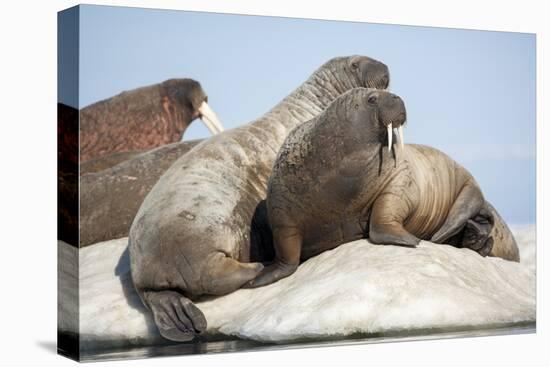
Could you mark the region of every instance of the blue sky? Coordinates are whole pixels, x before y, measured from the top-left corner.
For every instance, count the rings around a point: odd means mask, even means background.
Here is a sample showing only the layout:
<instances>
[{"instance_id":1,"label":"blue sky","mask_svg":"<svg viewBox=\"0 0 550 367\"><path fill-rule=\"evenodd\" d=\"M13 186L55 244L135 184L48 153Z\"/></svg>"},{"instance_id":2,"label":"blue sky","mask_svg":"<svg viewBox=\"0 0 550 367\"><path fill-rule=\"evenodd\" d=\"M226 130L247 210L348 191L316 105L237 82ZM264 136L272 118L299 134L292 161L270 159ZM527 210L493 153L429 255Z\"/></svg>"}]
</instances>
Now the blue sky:
<instances>
[{"instance_id":1,"label":"blue sky","mask_svg":"<svg viewBox=\"0 0 550 367\"><path fill-rule=\"evenodd\" d=\"M444 151L468 169L480 183L485 195L497 208L508 222L514 224L535 222L535 80L535 35L528 34L312 20L94 6L82 6L80 12L80 108L123 91L177 77L190 77L200 81L209 96L209 101L227 129L245 124L262 115L307 78L323 62L335 56L362 54L378 59L389 65L391 76L390 89L404 99L408 111L407 142L431 145ZM187 130L184 140L210 136L205 127L198 121Z\"/></svg>"}]
</instances>

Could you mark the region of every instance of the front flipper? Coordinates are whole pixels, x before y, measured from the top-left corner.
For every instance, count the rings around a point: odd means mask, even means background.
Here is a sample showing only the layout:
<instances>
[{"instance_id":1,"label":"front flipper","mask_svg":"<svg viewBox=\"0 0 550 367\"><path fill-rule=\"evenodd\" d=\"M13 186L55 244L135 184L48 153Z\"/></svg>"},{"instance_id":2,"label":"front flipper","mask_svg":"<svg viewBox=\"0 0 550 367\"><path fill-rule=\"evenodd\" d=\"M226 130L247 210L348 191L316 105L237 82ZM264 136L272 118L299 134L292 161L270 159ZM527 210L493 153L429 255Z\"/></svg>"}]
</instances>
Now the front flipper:
<instances>
[{"instance_id":1,"label":"front flipper","mask_svg":"<svg viewBox=\"0 0 550 367\"><path fill-rule=\"evenodd\" d=\"M273 230L273 238L275 250L275 261L271 264L267 266L252 280L245 285L244 288L254 288L264 286L273 283L294 273L298 267L300 259L302 243L302 236L296 227L282 227Z\"/></svg>"},{"instance_id":2,"label":"front flipper","mask_svg":"<svg viewBox=\"0 0 550 367\"><path fill-rule=\"evenodd\" d=\"M164 291L149 291L144 293L144 300L146 304L153 313L155 323L163 337L174 341L183 342L192 340L196 335L205 331L207 326L206 320L203 314L191 301L175 291L166 290Z\"/></svg>"},{"instance_id":3,"label":"front flipper","mask_svg":"<svg viewBox=\"0 0 550 367\"><path fill-rule=\"evenodd\" d=\"M369 228L369 232L368 236L371 242L378 244L387 244L414 247L416 247L421 240L406 230L403 225L403 221L408 215L409 208L407 203L394 194L383 194L377 198L373 205L370 218Z\"/></svg>"},{"instance_id":4,"label":"front flipper","mask_svg":"<svg viewBox=\"0 0 550 367\"><path fill-rule=\"evenodd\" d=\"M275 282L288 276L292 274L297 270L298 264L285 264L279 261L276 261L270 265L266 266L255 279L252 280L242 288L255 288L267 285Z\"/></svg>"},{"instance_id":5,"label":"front flipper","mask_svg":"<svg viewBox=\"0 0 550 367\"><path fill-rule=\"evenodd\" d=\"M432 237L430 241L436 243L444 243L463 229L469 219L474 218L480 211L484 203L484 199L480 189L474 181L468 181L463 187L451 208L444 223Z\"/></svg>"}]
</instances>

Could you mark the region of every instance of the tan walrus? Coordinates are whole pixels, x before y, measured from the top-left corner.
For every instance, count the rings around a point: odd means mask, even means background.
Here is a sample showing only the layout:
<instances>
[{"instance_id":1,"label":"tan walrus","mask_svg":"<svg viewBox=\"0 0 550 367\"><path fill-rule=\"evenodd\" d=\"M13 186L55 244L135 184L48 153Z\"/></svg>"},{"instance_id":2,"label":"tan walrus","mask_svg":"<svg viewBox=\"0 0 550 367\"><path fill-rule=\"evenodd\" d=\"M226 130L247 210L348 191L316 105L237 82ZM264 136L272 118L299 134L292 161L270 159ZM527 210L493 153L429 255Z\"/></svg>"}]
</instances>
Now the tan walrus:
<instances>
[{"instance_id":1,"label":"tan walrus","mask_svg":"<svg viewBox=\"0 0 550 367\"><path fill-rule=\"evenodd\" d=\"M80 218L79 222L80 230L79 243L81 247L108 240L128 236L131 224L143 200L157 181L176 160L199 144L203 140L193 140L168 144L143 152L134 152L130 154L121 153L92 160L81 166L80 185ZM93 173L93 169L116 162L121 155L126 159L111 167ZM82 173L83 167L92 172Z\"/></svg>"},{"instance_id":2,"label":"tan walrus","mask_svg":"<svg viewBox=\"0 0 550 367\"><path fill-rule=\"evenodd\" d=\"M322 112L336 98L352 88L364 86L386 88L389 82L388 68L382 63L364 56L336 57L323 65L306 81L265 115L249 124L214 136L198 145L176 161L160 179L145 199L131 227L129 241L132 279L136 289L144 304L152 311L156 325L163 336L175 341L187 341L207 329L204 314L190 301L202 295L222 295L232 292L255 277L264 266L253 257L250 238L254 235L252 220L259 202L265 198L267 183L276 155L288 132Z\"/></svg>"},{"instance_id":3,"label":"tan walrus","mask_svg":"<svg viewBox=\"0 0 550 367\"><path fill-rule=\"evenodd\" d=\"M478 185L469 172L443 153L431 147L419 145L404 145L402 127L406 119L406 108L401 98L388 92L362 88L349 91L340 97L316 118L299 126L289 134L278 155L268 184L267 213L275 247L275 261L264 269L246 286L256 287L272 283L293 273L301 261L347 242L368 237L372 243L416 246L422 239L438 243L447 243L474 249L482 255L498 256L508 260L519 261L518 248L511 232L493 207L486 202ZM397 148L393 143L393 128L398 128L401 143Z\"/></svg>"}]
</instances>

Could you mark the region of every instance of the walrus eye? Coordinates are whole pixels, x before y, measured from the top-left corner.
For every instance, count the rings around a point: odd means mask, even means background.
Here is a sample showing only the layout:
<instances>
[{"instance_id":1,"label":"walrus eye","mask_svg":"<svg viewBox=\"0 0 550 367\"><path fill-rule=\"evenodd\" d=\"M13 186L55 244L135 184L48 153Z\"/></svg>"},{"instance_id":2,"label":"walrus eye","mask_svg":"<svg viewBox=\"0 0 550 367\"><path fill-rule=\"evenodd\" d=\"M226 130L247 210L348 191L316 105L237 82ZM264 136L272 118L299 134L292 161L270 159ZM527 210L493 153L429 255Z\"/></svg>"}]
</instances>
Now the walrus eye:
<instances>
[{"instance_id":1,"label":"walrus eye","mask_svg":"<svg viewBox=\"0 0 550 367\"><path fill-rule=\"evenodd\" d=\"M351 64L352 68L353 69L357 69L358 67L358 63L356 62L354 62Z\"/></svg>"},{"instance_id":2,"label":"walrus eye","mask_svg":"<svg viewBox=\"0 0 550 367\"><path fill-rule=\"evenodd\" d=\"M373 104L377 102L377 97L375 96L370 96L368 99L368 103L369 103Z\"/></svg>"}]
</instances>

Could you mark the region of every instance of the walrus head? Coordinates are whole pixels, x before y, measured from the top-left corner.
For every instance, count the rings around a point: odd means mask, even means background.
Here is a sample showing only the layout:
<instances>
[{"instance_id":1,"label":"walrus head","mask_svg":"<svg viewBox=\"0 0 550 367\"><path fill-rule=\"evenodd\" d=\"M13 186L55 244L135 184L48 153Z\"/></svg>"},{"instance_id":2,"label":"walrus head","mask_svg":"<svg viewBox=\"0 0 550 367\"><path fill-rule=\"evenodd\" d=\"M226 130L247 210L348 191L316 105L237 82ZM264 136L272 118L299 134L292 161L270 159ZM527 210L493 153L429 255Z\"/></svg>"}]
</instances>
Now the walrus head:
<instances>
[{"instance_id":1,"label":"walrus head","mask_svg":"<svg viewBox=\"0 0 550 367\"><path fill-rule=\"evenodd\" d=\"M393 146L393 129L397 129L401 147L404 146L403 126L406 120L406 109L403 100L398 96L392 93L382 90L362 88L356 88L339 97L339 109L343 109L348 121L347 128L353 128L357 133L357 138L366 143L387 143L388 150L391 150Z\"/></svg>"},{"instance_id":2,"label":"walrus head","mask_svg":"<svg viewBox=\"0 0 550 367\"><path fill-rule=\"evenodd\" d=\"M338 93L343 93L350 89L359 87L383 89L389 88L390 76L388 67L383 63L370 57L359 55L352 55L354 56L337 57L330 60L323 65L314 75L314 79L322 84L326 88L335 88Z\"/></svg>"},{"instance_id":3,"label":"walrus head","mask_svg":"<svg viewBox=\"0 0 550 367\"><path fill-rule=\"evenodd\" d=\"M371 58L364 56L353 56L348 58L348 66L352 74L360 80L361 85L370 88L384 89L388 88L390 79L389 78L389 71L387 66L383 63Z\"/></svg>"},{"instance_id":4,"label":"walrus head","mask_svg":"<svg viewBox=\"0 0 550 367\"><path fill-rule=\"evenodd\" d=\"M222 125L217 116L207 103L208 98L198 81L187 79L171 79L162 83L162 87L167 97L174 103L178 104L181 108L187 112L192 120L200 118L212 134L220 133L224 130Z\"/></svg>"}]
</instances>

